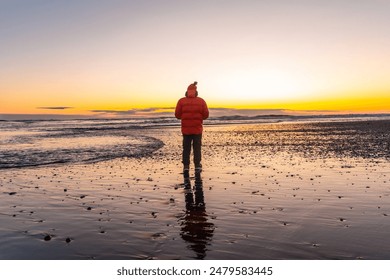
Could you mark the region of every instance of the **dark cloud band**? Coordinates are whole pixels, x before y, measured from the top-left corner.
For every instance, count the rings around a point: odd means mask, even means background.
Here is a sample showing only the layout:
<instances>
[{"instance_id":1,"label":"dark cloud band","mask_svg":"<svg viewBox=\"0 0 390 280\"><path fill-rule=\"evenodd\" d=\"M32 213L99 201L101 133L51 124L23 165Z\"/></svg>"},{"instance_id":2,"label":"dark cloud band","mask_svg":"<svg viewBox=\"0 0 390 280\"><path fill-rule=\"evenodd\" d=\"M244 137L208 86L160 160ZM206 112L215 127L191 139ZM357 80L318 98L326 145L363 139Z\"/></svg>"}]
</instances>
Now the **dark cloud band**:
<instances>
[{"instance_id":1,"label":"dark cloud band","mask_svg":"<svg viewBox=\"0 0 390 280\"><path fill-rule=\"evenodd\" d=\"M52 110L62 110L71 109L74 107L60 106L55 106L53 107L37 107L37 109L41 109Z\"/></svg>"}]
</instances>

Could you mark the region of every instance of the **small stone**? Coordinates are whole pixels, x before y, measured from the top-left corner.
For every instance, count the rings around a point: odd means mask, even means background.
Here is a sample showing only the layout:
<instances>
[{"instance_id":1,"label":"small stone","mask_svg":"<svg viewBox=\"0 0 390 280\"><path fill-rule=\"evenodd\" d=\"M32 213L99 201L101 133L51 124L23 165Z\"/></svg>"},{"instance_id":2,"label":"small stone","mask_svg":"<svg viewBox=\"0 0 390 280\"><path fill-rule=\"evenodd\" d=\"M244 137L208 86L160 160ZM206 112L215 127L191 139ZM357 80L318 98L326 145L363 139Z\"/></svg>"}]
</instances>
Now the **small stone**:
<instances>
[{"instance_id":1,"label":"small stone","mask_svg":"<svg viewBox=\"0 0 390 280\"><path fill-rule=\"evenodd\" d=\"M68 237L68 239L67 237L65 241L67 242L65 243L70 243L71 241L72 240Z\"/></svg>"},{"instance_id":2,"label":"small stone","mask_svg":"<svg viewBox=\"0 0 390 280\"><path fill-rule=\"evenodd\" d=\"M45 241L50 241L51 240L51 236L50 235L46 235L44 238Z\"/></svg>"},{"instance_id":3,"label":"small stone","mask_svg":"<svg viewBox=\"0 0 390 280\"><path fill-rule=\"evenodd\" d=\"M17 193L15 192L10 192L9 195L15 195Z\"/></svg>"}]
</instances>

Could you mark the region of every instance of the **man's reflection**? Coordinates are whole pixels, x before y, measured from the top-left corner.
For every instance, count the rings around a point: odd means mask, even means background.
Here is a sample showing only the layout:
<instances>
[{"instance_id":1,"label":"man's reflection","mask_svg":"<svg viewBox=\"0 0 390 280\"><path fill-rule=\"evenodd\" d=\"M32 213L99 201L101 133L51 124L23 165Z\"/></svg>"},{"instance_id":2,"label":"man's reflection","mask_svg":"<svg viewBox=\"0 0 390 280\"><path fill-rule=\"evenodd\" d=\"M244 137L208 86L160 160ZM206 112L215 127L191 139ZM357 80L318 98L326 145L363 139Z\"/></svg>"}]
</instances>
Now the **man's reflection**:
<instances>
[{"instance_id":1,"label":"man's reflection","mask_svg":"<svg viewBox=\"0 0 390 280\"><path fill-rule=\"evenodd\" d=\"M186 212L179 220L181 227L181 237L188 243L188 247L196 253L196 259L203 259L206 257L207 247L211 241L215 227L213 223L208 222L208 217L205 206L202 180L196 180L194 191L190 188L184 190L186 208Z\"/></svg>"}]
</instances>

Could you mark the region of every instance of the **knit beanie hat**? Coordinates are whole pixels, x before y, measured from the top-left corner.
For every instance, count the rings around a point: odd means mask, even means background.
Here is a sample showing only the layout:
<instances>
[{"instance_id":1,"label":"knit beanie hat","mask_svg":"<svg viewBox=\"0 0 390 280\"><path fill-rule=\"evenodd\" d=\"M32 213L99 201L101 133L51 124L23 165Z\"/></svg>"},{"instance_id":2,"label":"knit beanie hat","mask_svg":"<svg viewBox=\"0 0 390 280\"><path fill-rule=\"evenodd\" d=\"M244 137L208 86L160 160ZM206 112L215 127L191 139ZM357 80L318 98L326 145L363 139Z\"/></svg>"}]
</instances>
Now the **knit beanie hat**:
<instances>
[{"instance_id":1,"label":"knit beanie hat","mask_svg":"<svg viewBox=\"0 0 390 280\"><path fill-rule=\"evenodd\" d=\"M195 96L197 92L197 83L195 80L195 82L189 85L187 89L187 95L190 96Z\"/></svg>"},{"instance_id":2,"label":"knit beanie hat","mask_svg":"<svg viewBox=\"0 0 390 280\"><path fill-rule=\"evenodd\" d=\"M198 90L197 89L197 83L195 80L195 82L189 85L187 89L189 92L189 90L194 91Z\"/></svg>"}]
</instances>

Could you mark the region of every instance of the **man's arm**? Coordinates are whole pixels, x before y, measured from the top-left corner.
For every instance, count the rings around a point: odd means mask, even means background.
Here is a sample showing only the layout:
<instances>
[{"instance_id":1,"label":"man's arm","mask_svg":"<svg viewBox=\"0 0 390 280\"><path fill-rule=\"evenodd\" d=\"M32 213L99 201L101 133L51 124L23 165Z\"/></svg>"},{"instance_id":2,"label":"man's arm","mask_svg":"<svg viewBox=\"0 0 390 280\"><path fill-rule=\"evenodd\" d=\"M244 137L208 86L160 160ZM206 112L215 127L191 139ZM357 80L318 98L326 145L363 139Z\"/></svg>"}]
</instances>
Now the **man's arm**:
<instances>
[{"instance_id":1,"label":"man's arm","mask_svg":"<svg viewBox=\"0 0 390 280\"><path fill-rule=\"evenodd\" d=\"M182 108L180 100L179 100L176 106L175 112L175 116L177 119L181 119L182 113Z\"/></svg>"},{"instance_id":2,"label":"man's arm","mask_svg":"<svg viewBox=\"0 0 390 280\"><path fill-rule=\"evenodd\" d=\"M202 111L203 120L207 119L209 116L209 111L206 103L204 100L203 105L203 113Z\"/></svg>"}]
</instances>

